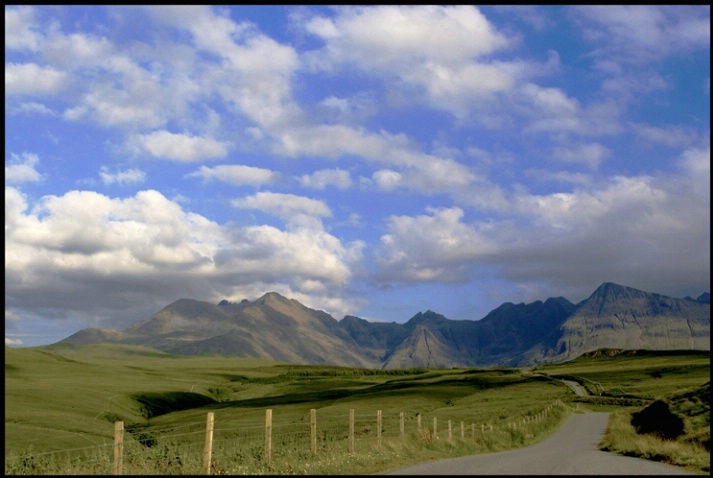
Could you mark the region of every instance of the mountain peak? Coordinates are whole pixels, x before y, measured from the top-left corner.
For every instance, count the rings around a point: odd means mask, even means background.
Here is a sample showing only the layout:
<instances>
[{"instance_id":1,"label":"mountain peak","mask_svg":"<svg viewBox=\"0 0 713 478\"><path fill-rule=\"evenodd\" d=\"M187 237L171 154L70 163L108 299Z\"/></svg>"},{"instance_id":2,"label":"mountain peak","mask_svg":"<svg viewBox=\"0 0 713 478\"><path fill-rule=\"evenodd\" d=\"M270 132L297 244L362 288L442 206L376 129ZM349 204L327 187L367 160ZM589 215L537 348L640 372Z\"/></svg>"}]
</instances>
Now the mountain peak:
<instances>
[{"instance_id":1,"label":"mountain peak","mask_svg":"<svg viewBox=\"0 0 713 478\"><path fill-rule=\"evenodd\" d=\"M418 364L437 367L539 363L543 361L562 361L596 348L710 350L710 307L708 294L702 296L699 301L678 299L605 282L589 298L576 305L561 297L525 304L504 303L481 320L452 321L430 309L416 314L405 324L370 322L355 316L347 316L340 322L324 311L315 310L276 292L268 292L255 300L244 299L236 303L226 299L217 304L184 298L176 301L145 320L123 331L86 329L66 339L68 343L109 343L141 345L177 354L215 354L249 356L296 363L317 364L325 363L363 367L409 367Z\"/></svg>"},{"instance_id":2,"label":"mountain peak","mask_svg":"<svg viewBox=\"0 0 713 478\"><path fill-rule=\"evenodd\" d=\"M611 282L604 282L597 288L590 298L598 297L603 298L617 297L618 298L629 298L645 296L647 293L641 290L621 285Z\"/></svg>"},{"instance_id":3,"label":"mountain peak","mask_svg":"<svg viewBox=\"0 0 713 478\"><path fill-rule=\"evenodd\" d=\"M420 312L413 316L407 323L407 324L412 326L420 324L427 321L434 322L440 322L449 320L442 315L432 311L430 309L425 312Z\"/></svg>"},{"instance_id":4,"label":"mountain peak","mask_svg":"<svg viewBox=\"0 0 713 478\"><path fill-rule=\"evenodd\" d=\"M289 303L293 300L287 298L276 292L272 291L266 293L255 301L256 304L260 304L273 303L277 302L280 303Z\"/></svg>"}]
</instances>

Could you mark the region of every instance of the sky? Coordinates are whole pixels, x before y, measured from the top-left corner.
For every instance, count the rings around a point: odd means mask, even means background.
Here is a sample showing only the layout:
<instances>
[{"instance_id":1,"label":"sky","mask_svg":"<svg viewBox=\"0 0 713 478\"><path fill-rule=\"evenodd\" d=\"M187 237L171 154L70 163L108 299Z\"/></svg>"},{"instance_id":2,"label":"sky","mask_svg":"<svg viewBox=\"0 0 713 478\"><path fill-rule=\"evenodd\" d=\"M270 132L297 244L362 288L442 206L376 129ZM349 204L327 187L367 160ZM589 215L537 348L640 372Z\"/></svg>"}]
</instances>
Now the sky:
<instances>
[{"instance_id":1,"label":"sky","mask_svg":"<svg viewBox=\"0 0 713 478\"><path fill-rule=\"evenodd\" d=\"M88 326L124 330L182 297L212 302L254 300L272 290L339 319L352 314L367 320L402 323L429 309L453 320L478 320L505 302L526 303L562 296L577 304L605 281L680 298L710 292L710 6L224 6L5 6L5 344L13 347L52 344Z\"/></svg>"}]
</instances>

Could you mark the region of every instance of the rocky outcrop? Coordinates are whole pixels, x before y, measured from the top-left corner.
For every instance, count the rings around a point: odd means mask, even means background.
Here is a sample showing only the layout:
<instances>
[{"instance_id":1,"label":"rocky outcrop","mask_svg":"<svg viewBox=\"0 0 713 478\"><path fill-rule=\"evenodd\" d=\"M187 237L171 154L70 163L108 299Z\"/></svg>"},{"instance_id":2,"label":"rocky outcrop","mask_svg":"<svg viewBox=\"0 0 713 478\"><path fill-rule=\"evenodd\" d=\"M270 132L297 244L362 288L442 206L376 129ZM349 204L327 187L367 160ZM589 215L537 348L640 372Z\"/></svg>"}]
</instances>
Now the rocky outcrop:
<instances>
[{"instance_id":1,"label":"rocky outcrop","mask_svg":"<svg viewBox=\"0 0 713 478\"><path fill-rule=\"evenodd\" d=\"M611 283L604 283L586 300L580 305L561 327L561 334L549 359L555 361L569 360L590 351L605 347L610 348L656 350L710 350L710 305L641 291Z\"/></svg>"}]
</instances>

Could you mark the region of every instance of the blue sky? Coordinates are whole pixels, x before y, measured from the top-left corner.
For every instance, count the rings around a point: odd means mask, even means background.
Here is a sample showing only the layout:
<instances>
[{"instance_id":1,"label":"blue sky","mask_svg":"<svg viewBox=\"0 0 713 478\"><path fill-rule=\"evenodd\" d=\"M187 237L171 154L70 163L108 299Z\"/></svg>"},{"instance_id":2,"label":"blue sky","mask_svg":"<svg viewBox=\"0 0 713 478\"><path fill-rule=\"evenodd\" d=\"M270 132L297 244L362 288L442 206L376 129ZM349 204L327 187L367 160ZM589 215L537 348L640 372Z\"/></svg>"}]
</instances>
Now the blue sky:
<instances>
[{"instance_id":1,"label":"blue sky","mask_svg":"<svg viewBox=\"0 0 713 478\"><path fill-rule=\"evenodd\" d=\"M340 319L347 314L374 321L403 322L427 308L455 320L478 320L504 302L525 303L561 296L578 303L606 281L681 298L710 291L710 6L426 6L165 7L159 6L5 6L5 254L6 345L27 346L53 343L85 327L126 328L182 297L209 301L253 299L273 290Z\"/></svg>"}]
</instances>

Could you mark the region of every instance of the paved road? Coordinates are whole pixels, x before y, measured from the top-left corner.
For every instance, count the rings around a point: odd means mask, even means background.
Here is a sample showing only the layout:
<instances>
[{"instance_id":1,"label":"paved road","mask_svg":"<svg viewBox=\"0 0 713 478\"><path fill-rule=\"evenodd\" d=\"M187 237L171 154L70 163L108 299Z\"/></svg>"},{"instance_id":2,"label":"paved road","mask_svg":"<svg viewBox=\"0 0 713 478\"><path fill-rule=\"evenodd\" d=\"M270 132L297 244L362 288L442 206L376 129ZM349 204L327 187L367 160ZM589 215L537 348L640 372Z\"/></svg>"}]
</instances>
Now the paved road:
<instances>
[{"instance_id":1,"label":"paved road","mask_svg":"<svg viewBox=\"0 0 713 478\"><path fill-rule=\"evenodd\" d=\"M632 457L626 457L598 450L597 445L606 430L609 413L586 413L584 414L573 414L557 432L537 444L516 450L457 458L430 462L392 471L385 474L408 475L695 475L678 467Z\"/></svg>"},{"instance_id":2,"label":"paved road","mask_svg":"<svg viewBox=\"0 0 713 478\"><path fill-rule=\"evenodd\" d=\"M562 380L562 382L569 386L569 387L573 389L573 390L577 396L583 396L587 395L586 390L580 386L577 382L573 381L566 380Z\"/></svg>"}]
</instances>

